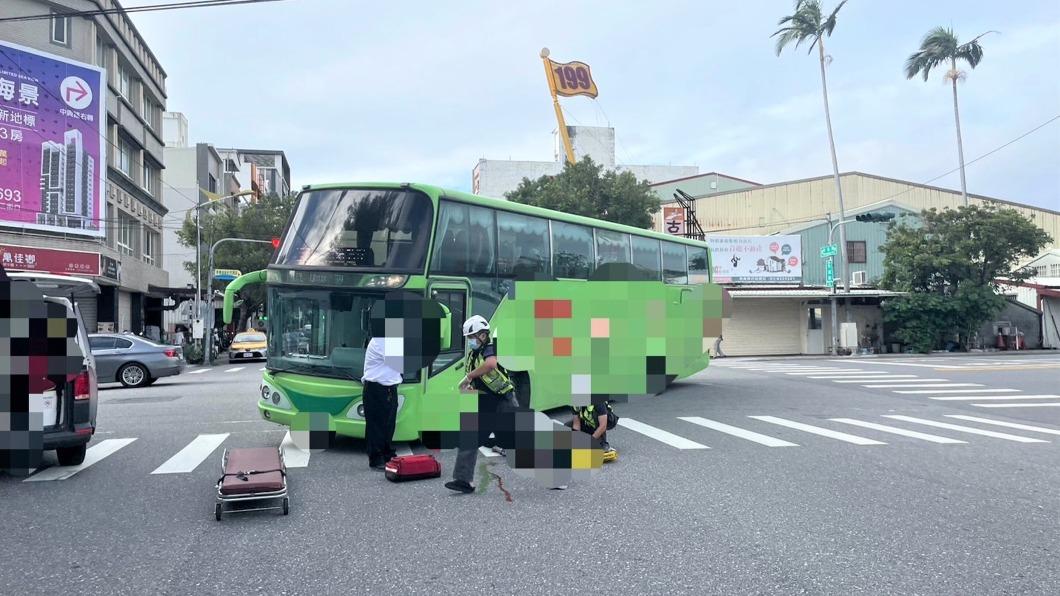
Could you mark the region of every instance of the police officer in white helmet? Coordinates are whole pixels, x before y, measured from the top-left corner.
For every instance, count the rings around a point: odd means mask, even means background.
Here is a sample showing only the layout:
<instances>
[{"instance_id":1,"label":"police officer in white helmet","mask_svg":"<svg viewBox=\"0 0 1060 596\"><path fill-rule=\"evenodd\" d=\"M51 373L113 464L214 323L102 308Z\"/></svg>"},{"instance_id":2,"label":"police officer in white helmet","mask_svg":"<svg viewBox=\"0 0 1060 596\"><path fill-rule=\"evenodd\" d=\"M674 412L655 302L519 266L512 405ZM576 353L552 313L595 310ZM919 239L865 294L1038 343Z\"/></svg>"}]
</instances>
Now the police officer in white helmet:
<instances>
[{"instance_id":1,"label":"police officer in white helmet","mask_svg":"<svg viewBox=\"0 0 1060 596\"><path fill-rule=\"evenodd\" d=\"M454 480L445 484L446 488L463 493L473 492L474 488L471 484L478 452L479 445L485 442L490 432L488 425L481 424L483 414L487 415L501 411L511 411L518 408L514 385L506 372L497 362L496 349L490 338L490 326L484 317L475 314L464 322L463 331L469 350L465 365L465 375L460 384L460 391L477 390L480 396L479 407L480 422L477 443L473 446L465 445L458 449L457 459L454 468Z\"/></svg>"}]
</instances>

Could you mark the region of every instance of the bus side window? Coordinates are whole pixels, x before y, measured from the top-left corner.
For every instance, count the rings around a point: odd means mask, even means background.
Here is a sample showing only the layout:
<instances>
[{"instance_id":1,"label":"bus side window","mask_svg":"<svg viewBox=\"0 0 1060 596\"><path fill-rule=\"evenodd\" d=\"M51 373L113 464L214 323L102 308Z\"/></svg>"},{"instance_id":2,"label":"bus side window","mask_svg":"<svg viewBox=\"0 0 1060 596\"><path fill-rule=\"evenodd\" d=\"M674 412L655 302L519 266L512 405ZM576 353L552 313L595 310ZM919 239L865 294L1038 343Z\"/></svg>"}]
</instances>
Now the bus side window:
<instances>
[{"instance_id":1,"label":"bus side window","mask_svg":"<svg viewBox=\"0 0 1060 596\"><path fill-rule=\"evenodd\" d=\"M465 292L461 290L435 290L431 292L433 299L449 308L451 315L451 342L450 349L439 354L431 365L430 376L435 375L462 359L464 355L464 338L462 334L462 324L466 317L466 299Z\"/></svg>"},{"instance_id":2,"label":"bus side window","mask_svg":"<svg viewBox=\"0 0 1060 596\"><path fill-rule=\"evenodd\" d=\"M633 265L645 272L654 280L659 280L661 272L660 241L656 239L632 236L633 260Z\"/></svg>"},{"instance_id":3,"label":"bus side window","mask_svg":"<svg viewBox=\"0 0 1060 596\"><path fill-rule=\"evenodd\" d=\"M593 234L591 229L583 226L557 221L552 221L552 254L554 277L561 278L587 279L593 269L594 257Z\"/></svg>"},{"instance_id":4,"label":"bus side window","mask_svg":"<svg viewBox=\"0 0 1060 596\"><path fill-rule=\"evenodd\" d=\"M547 258L549 250L548 225L546 221L539 218L499 211L497 217L499 249L497 261L499 275L519 275L528 276L536 272L548 274L549 264Z\"/></svg>"},{"instance_id":5,"label":"bus side window","mask_svg":"<svg viewBox=\"0 0 1060 596\"><path fill-rule=\"evenodd\" d=\"M629 234L597 229L596 234L597 259L595 264L598 266L608 263L630 263L631 258L630 251L630 238Z\"/></svg>"},{"instance_id":6,"label":"bus side window","mask_svg":"<svg viewBox=\"0 0 1060 596\"><path fill-rule=\"evenodd\" d=\"M490 209L462 204L449 201L442 201L436 234L436 240L431 267L432 272L459 275L492 275L495 256L494 212Z\"/></svg>"},{"instance_id":7,"label":"bus side window","mask_svg":"<svg viewBox=\"0 0 1060 596\"><path fill-rule=\"evenodd\" d=\"M707 255L707 248L686 247L687 252L689 284L709 283L709 275Z\"/></svg>"},{"instance_id":8,"label":"bus side window","mask_svg":"<svg viewBox=\"0 0 1060 596\"><path fill-rule=\"evenodd\" d=\"M671 284L688 284L688 274L687 270L688 262L684 245L664 241L662 243L664 282Z\"/></svg>"}]
</instances>

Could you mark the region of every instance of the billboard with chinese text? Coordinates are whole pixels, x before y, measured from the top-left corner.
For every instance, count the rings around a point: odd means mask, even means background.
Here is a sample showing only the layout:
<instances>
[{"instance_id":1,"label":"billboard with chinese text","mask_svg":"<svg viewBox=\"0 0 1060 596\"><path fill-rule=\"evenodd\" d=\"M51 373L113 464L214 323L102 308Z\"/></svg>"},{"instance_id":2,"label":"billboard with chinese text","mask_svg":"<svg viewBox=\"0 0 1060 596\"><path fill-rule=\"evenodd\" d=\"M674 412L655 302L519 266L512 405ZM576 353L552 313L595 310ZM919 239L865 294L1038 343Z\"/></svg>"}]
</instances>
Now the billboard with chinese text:
<instances>
[{"instance_id":1,"label":"billboard with chinese text","mask_svg":"<svg viewBox=\"0 0 1060 596\"><path fill-rule=\"evenodd\" d=\"M97 67L10 43L0 42L0 226L100 237L106 233L101 220L104 214L105 146L105 100L104 71Z\"/></svg>"},{"instance_id":2,"label":"billboard with chinese text","mask_svg":"<svg viewBox=\"0 0 1060 596\"><path fill-rule=\"evenodd\" d=\"M801 250L801 237L797 235L771 236L707 236L706 240L711 247L714 282L722 284L737 283L801 284L802 265Z\"/></svg>"},{"instance_id":3,"label":"billboard with chinese text","mask_svg":"<svg viewBox=\"0 0 1060 596\"><path fill-rule=\"evenodd\" d=\"M17 271L66 275L99 276L101 272L101 257L99 253L0 244L0 263L6 271Z\"/></svg>"},{"instance_id":4,"label":"billboard with chinese text","mask_svg":"<svg viewBox=\"0 0 1060 596\"><path fill-rule=\"evenodd\" d=\"M665 232L672 235L681 236L685 235L685 208L678 206L673 207L669 206L662 207L663 215L663 226Z\"/></svg>"}]
</instances>

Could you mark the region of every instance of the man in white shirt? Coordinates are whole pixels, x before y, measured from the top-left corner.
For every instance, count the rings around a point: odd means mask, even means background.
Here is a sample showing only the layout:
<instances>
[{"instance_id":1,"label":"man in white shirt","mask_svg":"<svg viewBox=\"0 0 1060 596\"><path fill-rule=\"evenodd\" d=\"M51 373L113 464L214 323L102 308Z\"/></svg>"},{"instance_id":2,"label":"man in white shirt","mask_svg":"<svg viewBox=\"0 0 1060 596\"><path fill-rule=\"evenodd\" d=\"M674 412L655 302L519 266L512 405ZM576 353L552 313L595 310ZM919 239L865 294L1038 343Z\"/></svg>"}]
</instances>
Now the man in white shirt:
<instances>
[{"instance_id":1,"label":"man in white shirt","mask_svg":"<svg viewBox=\"0 0 1060 596\"><path fill-rule=\"evenodd\" d=\"M364 364L364 372L362 377L364 414L366 421L365 435L370 468L383 471L386 461L397 455L391 443L395 429L397 408L397 387L402 381L402 338L388 340L383 337L373 337L368 344Z\"/></svg>"}]
</instances>

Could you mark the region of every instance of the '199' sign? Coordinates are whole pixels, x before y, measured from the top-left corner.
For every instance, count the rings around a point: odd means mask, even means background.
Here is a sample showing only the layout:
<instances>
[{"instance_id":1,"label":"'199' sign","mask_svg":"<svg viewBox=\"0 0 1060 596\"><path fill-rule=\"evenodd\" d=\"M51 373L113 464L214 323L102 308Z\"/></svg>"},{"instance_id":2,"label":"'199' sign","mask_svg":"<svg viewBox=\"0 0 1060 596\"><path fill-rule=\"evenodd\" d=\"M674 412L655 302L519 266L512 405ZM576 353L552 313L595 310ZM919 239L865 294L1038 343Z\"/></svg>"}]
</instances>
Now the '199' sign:
<instances>
[{"instance_id":1,"label":"'199' sign","mask_svg":"<svg viewBox=\"0 0 1060 596\"><path fill-rule=\"evenodd\" d=\"M550 61L557 94L565 96L586 95L595 98L598 94L596 85L592 78L588 65L580 62L572 62L564 64L560 64Z\"/></svg>"}]
</instances>

